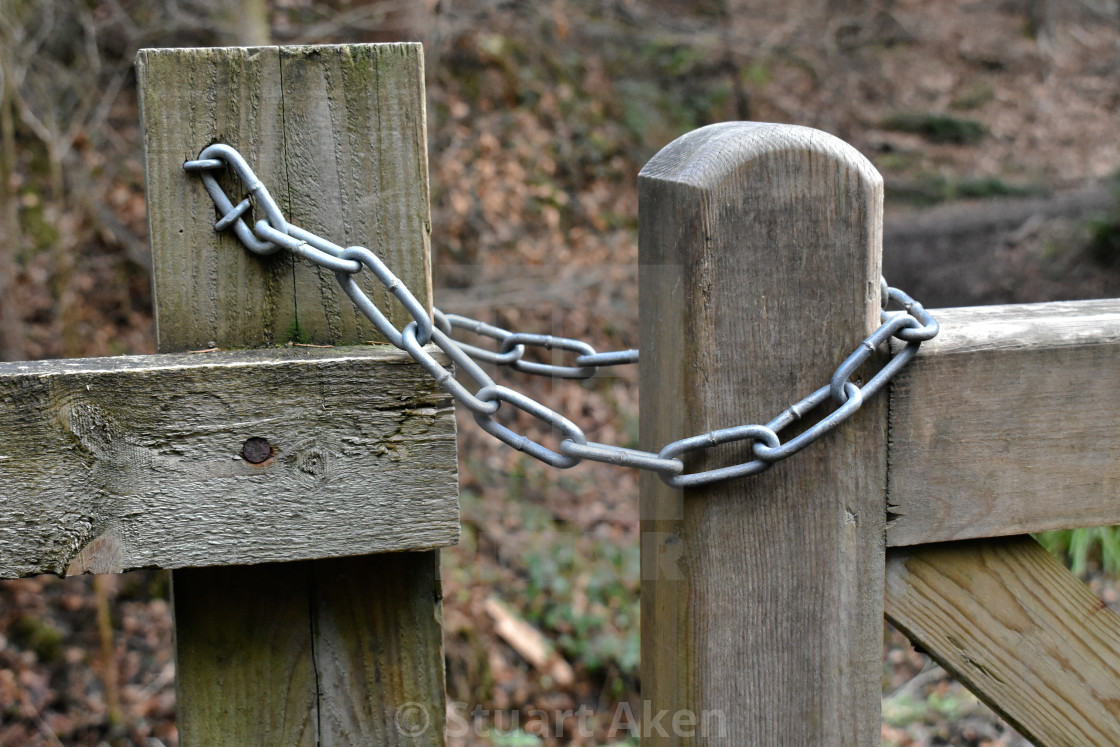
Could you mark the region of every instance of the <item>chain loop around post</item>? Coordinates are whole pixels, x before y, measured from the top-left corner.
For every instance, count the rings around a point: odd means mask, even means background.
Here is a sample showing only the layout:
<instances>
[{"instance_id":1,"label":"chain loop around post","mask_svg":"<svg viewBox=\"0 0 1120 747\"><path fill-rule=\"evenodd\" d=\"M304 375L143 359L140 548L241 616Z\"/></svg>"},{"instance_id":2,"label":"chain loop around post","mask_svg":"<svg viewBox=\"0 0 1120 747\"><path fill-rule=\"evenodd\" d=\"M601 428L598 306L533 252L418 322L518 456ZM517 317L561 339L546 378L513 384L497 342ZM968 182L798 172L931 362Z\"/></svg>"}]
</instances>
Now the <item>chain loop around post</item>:
<instances>
[{"instance_id":1,"label":"chain loop around post","mask_svg":"<svg viewBox=\"0 0 1120 747\"><path fill-rule=\"evenodd\" d=\"M478 362L507 366L524 373L563 378L588 378L605 366L637 364L639 350L596 351L589 343L569 338L515 332L460 315L433 310L432 316L374 252L358 245L345 248L286 221L272 197L240 154L228 145L207 146L196 159L183 164L188 172L198 173L219 214L215 230L231 230L249 251L266 255L282 248L334 272L342 289L387 340L410 355L451 397L469 410L481 428L508 445L554 467L568 468L587 460L652 471L673 487L687 489L759 473L824 437L859 410L864 400L878 392L917 355L920 344L938 335L939 324L921 304L880 279L881 323L835 370L827 384L795 403L765 425L737 425L674 441L656 453L592 442L576 424L532 398L494 382ZM686 474L683 459L689 452L740 441L749 443L753 458L742 463ZM494 420L502 401L530 415L559 433L559 451L554 451ZM413 320L399 331L362 289L355 277L365 268L406 308ZM861 387L851 381L852 376L893 337L906 343ZM575 353L574 366L538 363L522 358L530 345ZM227 167L233 170L251 196L234 203L223 191L214 173ZM783 444L780 432L831 402L835 407L816 422ZM474 395L424 347L430 342L445 353L457 369L479 389ZM498 341L497 352L451 339L454 329L463 329ZM251 229L245 219L255 204L266 216ZM891 304L900 306L903 311L887 311Z\"/></svg>"},{"instance_id":2,"label":"chain loop around post","mask_svg":"<svg viewBox=\"0 0 1120 747\"><path fill-rule=\"evenodd\" d=\"M936 336L939 331L939 324L924 308L921 304L913 299L906 293L896 288L889 288L889 299L903 307L906 313L918 321L919 326L900 330L896 336L900 339L907 342L921 342L929 340ZM884 313L888 313L884 305Z\"/></svg>"},{"instance_id":3,"label":"chain loop around post","mask_svg":"<svg viewBox=\"0 0 1120 747\"><path fill-rule=\"evenodd\" d=\"M862 406L863 396L862 391L854 384L847 382L845 386L846 399L837 409L794 438L778 446L756 443L752 444L752 452L759 458L771 463L788 458L834 429L853 415ZM819 407L828 400L830 387L826 385L792 406L766 425L776 434L786 427Z\"/></svg>"},{"instance_id":4,"label":"chain loop around post","mask_svg":"<svg viewBox=\"0 0 1120 747\"><path fill-rule=\"evenodd\" d=\"M884 343L901 329L918 325L917 319L904 315L898 315L890 318L871 335L862 342L858 348L843 361L833 374L830 381L830 393L833 400L839 404L843 403L847 397L845 386L853 373L868 360L873 353Z\"/></svg>"}]
</instances>

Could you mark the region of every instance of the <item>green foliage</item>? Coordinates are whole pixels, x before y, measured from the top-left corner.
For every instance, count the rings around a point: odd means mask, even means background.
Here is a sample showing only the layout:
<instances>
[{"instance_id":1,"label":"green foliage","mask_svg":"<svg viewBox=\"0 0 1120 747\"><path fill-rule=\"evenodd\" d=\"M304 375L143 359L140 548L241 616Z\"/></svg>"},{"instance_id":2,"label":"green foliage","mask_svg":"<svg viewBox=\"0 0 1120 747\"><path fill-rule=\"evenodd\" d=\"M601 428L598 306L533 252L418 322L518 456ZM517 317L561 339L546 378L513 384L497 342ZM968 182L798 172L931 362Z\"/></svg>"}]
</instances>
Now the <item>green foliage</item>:
<instances>
[{"instance_id":1,"label":"green foliage","mask_svg":"<svg viewBox=\"0 0 1120 747\"><path fill-rule=\"evenodd\" d=\"M882 703L882 719L884 723L896 727L903 727L916 722L932 723L942 719L956 721L978 707L978 700L968 691L939 693L935 691L930 693L923 699L906 692L884 699Z\"/></svg>"},{"instance_id":2,"label":"green foliage","mask_svg":"<svg viewBox=\"0 0 1120 747\"><path fill-rule=\"evenodd\" d=\"M592 541L586 537L572 533L564 533L546 538L524 557L528 580L526 592L529 602L525 617L550 633L567 658L583 665L587 671L605 673L614 671L626 677L637 677L640 660L638 585L640 564L638 543L621 546L610 543ZM621 682L616 682L612 696L622 695Z\"/></svg>"},{"instance_id":3,"label":"green foliage","mask_svg":"<svg viewBox=\"0 0 1120 747\"><path fill-rule=\"evenodd\" d=\"M754 63L746 67L742 72L741 77L743 81L759 89L765 88L770 82L772 78L772 73L770 67L763 63Z\"/></svg>"},{"instance_id":4,"label":"green foliage","mask_svg":"<svg viewBox=\"0 0 1120 747\"><path fill-rule=\"evenodd\" d=\"M987 82L977 79L965 91L951 101L950 108L959 111L967 111L979 108L993 100L995 95L994 89Z\"/></svg>"},{"instance_id":5,"label":"green foliage","mask_svg":"<svg viewBox=\"0 0 1120 747\"><path fill-rule=\"evenodd\" d=\"M735 118L735 114L727 109L735 86L756 82L763 86L771 75L764 65L750 66L740 72L720 67L708 47L694 43L682 43L676 35L651 34L641 45L615 45L604 47L604 64L613 81L615 101L628 131L626 141L635 162L642 163L652 156L656 149L683 133L721 120Z\"/></svg>"},{"instance_id":6,"label":"green foliage","mask_svg":"<svg viewBox=\"0 0 1120 747\"><path fill-rule=\"evenodd\" d=\"M1101 265L1111 266L1120 262L1120 214L1093 220L1089 223L1090 236L1089 249L1090 256Z\"/></svg>"},{"instance_id":7,"label":"green foliage","mask_svg":"<svg viewBox=\"0 0 1120 747\"><path fill-rule=\"evenodd\" d=\"M929 709L925 701L906 694L904 694L893 698L883 700L882 707L882 721L892 726L903 726L923 719Z\"/></svg>"},{"instance_id":8,"label":"green foliage","mask_svg":"<svg viewBox=\"0 0 1120 747\"><path fill-rule=\"evenodd\" d=\"M1034 536L1047 550L1063 559L1074 574L1080 576L1086 574L1091 561L1101 566L1105 572L1115 576L1120 574L1120 527L1112 526L1061 530L1038 533Z\"/></svg>"},{"instance_id":9,"label":"green foliage","mask_svg":"<svg viewBox=\"0 0 1120 747\"><path fill-rule=\"evenodd\" d=\"M986 127L977 120L956 118L948 115L928 112L898 112L888 116L882 121L880 126L887 130L917 134L932 143L942 144L969 145L979 142L987 133Z\"/></svg>"},{"instance_id":10,"label":"green foliage","mask_svg":"<svg viewBox=\"0 0 1120 747\"><path fill-rule=\"evenodd\" d=\"M1109 212L1090 221L1087 226L1089 234L1087 249L1088 254L1092 260L1103 266L1110 267L1120 264L1120 184L1115 189L1117 201ZM1114 182L1120 181L1120 177L1113 177Z\"/></svg>"},{"instance_id":11,"label":"green foliage","mask_svg":"<svg viewBox=\"0 0 1120 747\"><path fill-rule=\"evenodd\" d=\"M300 325L298 318L294 318L285 333L284 341L288 343L305 344L309 342L309 338L306 332Z\"/></svg>"},{"instance_id":12,"label":"green foliage","mask_svg":"<svg viewBox=\"0 0 1120 747\"><path fill-rule=\"evenodd\" d=\"M1005 196L1020 196L1030 194L1030 189L1009 185L1000 178L995 176L990 176L977 179L967 179L959 181L952 185L952 196L961 199L978 199Z\"/></svg>"},{"instance_id":13,"label":"green foliage","mask_svg":"<svg viewBox=\"0 0 1120 747\"><path fill-rule=\"evenodd\" d=\"M57 225L58 219L57 209L43 202L37 193L26 189L21 197L22 207L20 214L20 228L24 236L30 239L29 245L17 254L17 259L22 262L27 262L36 254L49 252L57 246L61 237L61 233Z\"/></svg>"},{"instance_id":14,"label":"green foliage","mask_svg":"<svg viewBox=\"0 0 1120 747\"><path fill-rule=\"evenodd\" d=\"M885 186L886 199L892 204L905 203L916 205L930 205L962 199L986 199L996 197L1018 197L1038 194L1041 190L1038 186L1009 184L1000 178L993 176L971 179L954 180L939 174L928 172L921 172L911 179L889 179Z\"/></svg>"},{"instance_id":15,"label":"green foliage","mask_svg":"<svg viewBox=\"0 0 1120 747\"><path fill-rule=\"evenodd\" d=\"M703 76L695 71L688 75L683 69L695 61L691 55L686 55L679 48L668 54L651 53L648 64L664 70L663 77L621 78L614 83L623 122L630 134L627 140L637 144L653 142L662 145L681 133L696 129L719 120L725 103L730 93L730 87L727 81L715 76ZM653 152L642 152L639 157L646 161ZM657 50L656 45L646 48Z\"/></svg>"},{"instance_id":16,"label":"green foliage","mask_svg":"<svg viewBox=\"0 0 1120 747\"><path fill-rule=\"evenodd\" d=\"M530 544L501 557L517 575L519 586L511 588L507 582L505 598L517 601L517 612L547 636L566 659L601 680L605 694L619 698L635 686L640 662L639 590L640 586L640 552L636 536L617 539L583 531L557 519L545 506L534 502L534 497L549 492L585 492L594 488L584 480L567 475L559 479L545 467L525 458L518 458L508 472L505 503L514 508L502 520L504 530L533 538ZM464 537L461 547L473 539L475 522L487 522L487 510L480 496L471 490L463 490L461 496ZM479 573L482 568L474 566L455 569L445 567L445 572L462 573L464 585L471 585L466 576Z\"/></svg>"},{"instance_id":17,"label":"green foliage","mask_svg":"<svg viewBox=\"0 0 1120 747\"><path fill-rule=\"evenodd\" d=\"M151 599L157 599L170 600L171 572L166 570L141 570L120 574L118 577L121 583L120 589L116 596L118 601L143 601Z\"/></svg>"},{"instance_id":18,"label":"green foliage","mask_svg":"<svg viewBox=\"0 0 1120 747\"><path fill-rule=\"evenodd\" d=\"M544 744L543 740L538 736L527 733L519 728L510 731L488 730L486 736L492 747L537 747Z\"/></svg>"},{"instance_id":19,"label":"green foliage","mask_svg":"<svg viewBox=\"0 0 1120 747\"><path fill-rule=\"evenodd\" d=\"M892 149L886 152L872 155L874 164L880 172L911 173L920 169L923 158L923 153L913 150L902 150Z\"/></svg>"},{"instance_id":20,"label":"green foliage","mask_svg":"<svg viewBox=\"0 0 1120 747\"><path fill-rule=\"evenodd\" d=\"M510 467L505 502L513 508L502 520L503 529L517 536L532 537L531 543L502 555L502 560L516 576L514 583L486 575L488 564L452 564L450 552L444 556L444 573L454 575L458 587L466 589L480 583L505 589L503 597L516 605L516 612L542 632L566 659L599 680L605 696L620 698L636 686L640 661L639 591L640 585L640 552L636 537L618 541L585 532L556 518L545 506L535 503L533 497L547 491L586 491L592 488L568 476L558 481L545 467L521 457ZM461 494L463 536L458 551L477 545L477 524L490 521L484 500L474 490L464 489ZM492 567L489 574L500 572Z\"/></svg>"},{"instance_id":21,"label":"green foliage","mask_svg":"<svg viewBox=\"0 0 1120 747\"><path fill-rule=\"evenodd\" d=\"M34 651L39 660L48 663L56 663L61 660L65 634L49 622L30 615L25 615L17 620L8 630L8 635L12 644L20 648Z\"/></svg>"}]
</instances>

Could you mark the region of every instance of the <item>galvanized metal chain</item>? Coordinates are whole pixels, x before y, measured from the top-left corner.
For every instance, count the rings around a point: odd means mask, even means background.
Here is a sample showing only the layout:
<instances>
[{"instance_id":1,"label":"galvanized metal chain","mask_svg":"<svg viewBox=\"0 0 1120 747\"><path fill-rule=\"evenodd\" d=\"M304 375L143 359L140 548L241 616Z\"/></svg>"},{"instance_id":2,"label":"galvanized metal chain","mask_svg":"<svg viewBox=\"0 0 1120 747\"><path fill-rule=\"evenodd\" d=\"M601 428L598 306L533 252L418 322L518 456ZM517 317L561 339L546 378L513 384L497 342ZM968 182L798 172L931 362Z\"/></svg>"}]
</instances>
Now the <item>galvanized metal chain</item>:
<instances>
[{"instance_id":1,"label":"galvanized metal chain","mask_svg":"<svg viewBox=\"0 0 1120 747\"><path fill-rule=\"evenodd\" d=\"M508 367L529 374L575 379L593 377L601 367L637 363L639 350L598 352L583 340L514 332L477 320L436 310L430 319L423 305L373 252L362 246L343 247L286 221L274 199L242 156L229 145L217 144L205 148L197 159L184 163L185 170L199 174L218 211L217 231L231 230L248 250L263 255L285 249L333 272L344 291L387 340L409 354L444 390L470 411L481 428L501 441L556 468L568 468L587 460L653 471L672 487L685 488L756 474L797 453L847 420L915 356L921 343L938 334L938 324L919 302L881 280L881 326L839 365L827 383L765 423L734 426L674 441L655 453L588 441L583 430L565 416L523 394L495 382L478 362ZM685 473L684 457L691 452L737 441L750 442L752 460L703 472ZM510 429L494 418L503 403L523 411L560 432L558 452ZM366 295L353 277L367 268L410 313L413 320L399 330ZM852 382L852 376L891 336L907 343L862 385ZM552 365L524 359L529 346L575 353L574 365ZM228 168L236 174L250 195L234 205L219 184L214 173ZM824 416L804 431L782 443L780 432L820 409ZM456 328L496 340L496 351L452 339ZM471 387L465 385L430 353L429 343L444 352ZM250 228L244 219L255 204L264 216ZM888 312L890 304L902 308Z\"/></svg>"}]
</instances>

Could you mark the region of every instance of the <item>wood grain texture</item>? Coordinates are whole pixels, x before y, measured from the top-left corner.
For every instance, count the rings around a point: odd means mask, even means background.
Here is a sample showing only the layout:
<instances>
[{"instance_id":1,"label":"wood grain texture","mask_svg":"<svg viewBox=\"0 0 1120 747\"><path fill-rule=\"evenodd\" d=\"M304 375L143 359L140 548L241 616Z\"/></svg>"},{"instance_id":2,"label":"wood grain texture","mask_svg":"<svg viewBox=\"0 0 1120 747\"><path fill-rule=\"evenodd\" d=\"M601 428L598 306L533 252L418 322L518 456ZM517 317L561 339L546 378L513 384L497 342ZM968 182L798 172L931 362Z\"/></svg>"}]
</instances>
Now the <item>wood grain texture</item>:
<instances>
[{"instance_id":1,"label":"wood grain texture","mask_svg":"<svg viewBox=\"0 0 1120 747\"><path fill-rule=\"evenodd\" d=\"M285 165L289 180L289 221L342 245L360 244L374 251L430 309L430 228L423 55L420 43L284 47L279 50L284 96ZM301 262L294 269L300 328L310 338L336 343L382 338L339 289L333 273ZM399 329L412 320L405 309L366 271L361 286Z\"/></svg>"},{"instance_id":2,"label":"wood grain texture","mask_svg":"<svg viewBox=\"0 0 1120 747\"><path fill-rule=\"evenodd\" d=\"M430 306L428 196L420 45L407 44L225 50L141 52L138 62L144 107L151 210L153 254L160 350L169 351L208 345L254 347L299 336L319 344L352 344L375 338L372 326L357 317L331 278L300 262L253 258L230 239L199 233L183 238L203 217L214 220L201 184L181 171L181 163L210 142L198 134L208 128L244 153L292 221L343 245L364 245L378 252L424 304ZM433 727L414 736L408 744L442 744L444 695L437 552L403 552L381 566L367 556L309 563L309 572L293 564L258 565L252 572L259 583L242 583L237 599L222 592L222 574L187 568L173 573L173 586L194 591L176 598L176 650L179 669L206 672L217 661L242 694L242 708L228 709L205 676L180 681L178 709L182 745L269 743L251 735L254 723L315 724L316 745L368 744L361 734L395 734L397 709L418 699L433 716ZM266 665L252 657L228 659L254 630L230 626L218 631L203 611L228 604L232 620L253 616L266 639L313 642L313 646L274 646ZM357 621L376 621L376 631L407 630L408 659L357 635L355 627L336 623L342 613ZM241 101L281 102L266 128L227 114L246 110ZM396 323L407 321L368 272L360 282ZM243 58L267 60L268 73L248 82L235 75ZM347 485L307 486L328 501L340 501ZM413 452L395 468L424 469L428 458ZM393 582L369 574L372 567L392 568ZM351 582L315 584L333 574L344 574ZM379 503L379 493L362 490L366 503ZM177 185L151 184L156 172ZM309 664L316 673L314 684L301 675ZM172 290L182 283L194 289L184 293ZM454 487L443 498L455 500Z\"/></svg>"},{"instance_id":3,"label":"wood grain texture","mask_svg":"<svg viewBox=\"0 0 1120 747\"><path fill-rule=\"evenodd\" d=\"M1120 744L1120 618L1029 536L890 550L887 566L885 613L890 620L1039 747L1103 747Z\"/></svg>"},{"instance_id":4,"label":"wood grain texture","mask_svg":"<svg viewBox=\"0 0 1120 747\"><path fill-rule=\"evenodd\" d=\"M1120 299L936 310L943 332L923 345L918 356L895 380L891 388L888 544L896 546L1085 526L1120 523L1120 335Z\"/></svg>"},{"instance_id":5,"label":"wood grain texture","mask_svg":"<svg viewBox=\"0 0 1120 747\"><path fill-rule=\"evenodd\" d=\"M852 423L764 474L686 492L669 489L655 475L642 476L642 688L654 712L690 713L710 729L652 734L649 744L810 745L865 745L878 742L879 724L886 423L885 398L867 402ZM655 157L639 176L642 379L641 440L645 449L716 428L765 421L827 382L834 368L876 324L883 182L869 162L844 143L823 133L801 127L736 123L707 127L678 139ZM685 463L691 471L750 460L748 445L693 454Z\"/></svg>"},{"instance_id":6,"label":"wood grain texture","mask_svg":"<svg viewBox=\"0 0 1120 747\"><path fill-rule=\"evenodd\" d=\"M0 483L0 578L45 573L117 572L129 569L243 564L430 548L456 543L459 535L454 414L446 394L404 354L367 347L167 355L0 364ZM276 453L256 466L239 457L245 441L256 436L268 439Z\"/></svg>"},{"instance_id":7,"label":"wood grain texture","mask_svg":"<svg viewBox=\"0 0 1120 747\"><path fill-rule=\"evenodd\" d=\"M192 570L175 574L174 594L179 691L191 694L187 706L179 708L178 725L188 743L208 745L376 745L388 747L443 744L445 722L444 665L442 655L438 556L434 553L389 553L309 562ZM436 595L417 594L417 588Z\"/></svg>"},{"instance_id":8,"label":"wood grain texture","mask_svg":"<svg viewBox=\"0 0 1120 747\"><path fill-rule=\"evenodd\" d=\"M431 305L428 189L422 45L411 43L252 49L142 50L137 59L148 181L149 226L154 264L166 269L154 277L159 350L165 352L212 347L254 347L301 339L331 344L350 344L382 338L339 290L333 276L284 252L262 258L248 253L231 234L214 233L215 209L197 176L184 172L181 165L212 142L226 142L239 150L269 190L289 221L343 246L364 245L376 252L427 307ZM359 277L360 285L398 327L410 320L407 313L368 271ZM236 203L244 191L232 176L220 180ZM250 224L261 216L254 210Z\"/></svg>"},{"instance_id":9,"label":"wood grain texture","mask_svg":"<svg viewBox=\"0 0 1120 747\"><path fill-rule=\"evenodd\" d=\"M438 553L392 553L314 563L315 655L320 692L320 738L323 745L443 745L446 712L440 605L441 594Z\"/></svg>"},{"instance_id":10,"label":"wood grain texture","mask_svg":"<svg viewBox=\"0 0 1120 747\"><path fill-rule=\"evenodd\" d=\"M245 49L144 49L137 54L136 67L144 136L149 230L158 349L162 352L177 352L191 349L260 347L288 341L295 324L293 257L283 252L261 258L248 253L231 233L215 233L216 209L197 176L185 172L181 166L210 144L223 141L238 149L258 174L285 213L289 210L279 53L276 47ZM236 179L223 173L219 180L236 204L244 192Z\"/></svg>"},{"instance_id":11,"label":"wood grain texture","mask_svg":"<svg viewBox=\"0 0 1120 747\"><path fill-rule=\"evenodd\" d=\"M311 577L313 562L193 569L175 574L173 589L178 704L176 718L181 743L189 745L291 745L313 747L319 745L318 680L313 653Z\"/></svg>"}]
</instances>

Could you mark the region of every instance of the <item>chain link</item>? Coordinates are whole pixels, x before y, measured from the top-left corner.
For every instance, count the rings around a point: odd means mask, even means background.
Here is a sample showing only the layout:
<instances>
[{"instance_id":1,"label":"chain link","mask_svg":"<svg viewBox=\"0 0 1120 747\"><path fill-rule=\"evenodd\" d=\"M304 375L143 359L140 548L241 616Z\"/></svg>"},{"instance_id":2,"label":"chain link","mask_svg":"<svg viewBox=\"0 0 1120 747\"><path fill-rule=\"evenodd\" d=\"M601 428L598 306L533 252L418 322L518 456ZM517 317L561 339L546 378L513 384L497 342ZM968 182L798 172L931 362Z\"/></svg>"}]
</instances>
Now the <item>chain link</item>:
<instances>
[{"instance_id":1,"label":"chain link","mask_svg":"<svg viewBox=\"0 0 1120 747\"><path fill-rule=\"evenodd\" d=\"M638 349L598 352L585 341L547 335L514 332L475 319L434 309L430 319L423 305L371 250L358 246L344 248L286 221L271 195L241 155L229 145L217 144L206 147L197 159L184 163L185 170L199 174L219 213L215 231L232 230L240 242L252 252L263 255L285 249L335 273L336 279L357 307L392 344L408 353L452 398L468 409L482 429L510 446L554 467L568 468L586 460L652 471L673 488L689 488L759 473L810 445L847 420L915 356L921 343L939 333L938 323L921 304L881 279L881 325L838 366L827 384L786 409L765 425L751 424L721 429L671 442L656 453L588 441L582 429L563 415L521 393L496 383L480 366L480 362L549 377L584 379L595 375L601 367L638 363ZM700 472L686 473L685 458L689 453L733 442L748 442L753 460ZM558 432L560 439L557 452L494 420L503 402L528 414ZM409 313L413 320L399 330L363 291L354 277L367 268ZM892 337L907 343L862 386L852 382L852 376ZM573 365L556 365L524 360L529 346L575 353ZM219 184L214 173L228 168L237 175L249 195L234 205ZM430 343L445 353L460 373L478 388L473 394L424 347ZM779 434L798 420L831 406L816 423L783 443ZM496 351L452 339L454 330L464 330L497 342ZM245 217L256 204L265 216L250 228ZM902 310L887 311L892 303Z\"/></svg>"}]
</instances>

